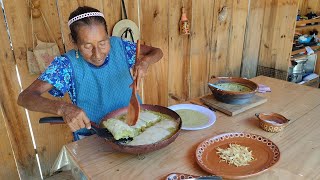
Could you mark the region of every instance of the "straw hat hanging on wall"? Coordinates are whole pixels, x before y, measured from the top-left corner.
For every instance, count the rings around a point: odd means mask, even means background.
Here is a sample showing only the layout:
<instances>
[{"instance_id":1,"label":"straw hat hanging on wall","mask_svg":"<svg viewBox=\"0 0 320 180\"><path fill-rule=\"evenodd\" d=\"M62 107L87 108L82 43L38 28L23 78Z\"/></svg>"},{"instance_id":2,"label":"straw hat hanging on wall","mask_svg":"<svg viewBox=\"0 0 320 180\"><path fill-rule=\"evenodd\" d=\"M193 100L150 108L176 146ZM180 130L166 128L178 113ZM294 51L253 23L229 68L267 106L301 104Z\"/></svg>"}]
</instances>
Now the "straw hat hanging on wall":
<instances>
[{"instance_id":1,"label":"straw hat hanging on wall","mask_svg":"<svg viewBox=\"0 0 320 180\"><path fill-rule=\"evenodd\" d=\"M117 36L122 38L123 39L128 41L132 41L136 43L139 38L140 40L140 32L138 26L132 21L128 19L125 5L123 0L121 0L122 7L122 11L124 15L124 18L117 23L116 24L113 29L112 34L113 36Z\"/></svg>"},{"instance_id":2,"label":"straw hat hanging on wall","mask_svg":"<svg viewBox=\"0 0 320 180\"><path fill-rule=\"evenodd\" d=\"M128 19L124 19L116 23L116 24L113 29L112 34L113 36L117 36L122 38L123 39L128 41L132 41L131 35L132 33L133 41L136 43L139 38L140 40L140 32L138 26L132 21Z\"/></svg>"}]
</instances>

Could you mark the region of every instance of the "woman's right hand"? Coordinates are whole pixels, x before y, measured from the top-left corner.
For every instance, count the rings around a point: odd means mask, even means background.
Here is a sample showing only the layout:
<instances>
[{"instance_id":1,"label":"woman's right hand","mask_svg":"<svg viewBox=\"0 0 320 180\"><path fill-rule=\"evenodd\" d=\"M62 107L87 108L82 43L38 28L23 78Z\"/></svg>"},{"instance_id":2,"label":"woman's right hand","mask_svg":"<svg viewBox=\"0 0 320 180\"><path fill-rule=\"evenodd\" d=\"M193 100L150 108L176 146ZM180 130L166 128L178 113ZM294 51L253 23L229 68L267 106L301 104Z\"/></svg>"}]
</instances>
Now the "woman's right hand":
<instances>
[{"instance_id":1,"label":"woman's right hand","mask_svg":"<svg viewBox=\"0 0 320 180\"><path fill-rule=\"evenodd\" d=\"M62 116L64 120L68 125L72 131L73 132L74 132L82 128L85 128L90 129L91 127L90 121L89 119L83 110L76 106L72 104L66 103L68 104L63 104L60 108L61 112L60 110Z\"/></svg>"}]
</instances>

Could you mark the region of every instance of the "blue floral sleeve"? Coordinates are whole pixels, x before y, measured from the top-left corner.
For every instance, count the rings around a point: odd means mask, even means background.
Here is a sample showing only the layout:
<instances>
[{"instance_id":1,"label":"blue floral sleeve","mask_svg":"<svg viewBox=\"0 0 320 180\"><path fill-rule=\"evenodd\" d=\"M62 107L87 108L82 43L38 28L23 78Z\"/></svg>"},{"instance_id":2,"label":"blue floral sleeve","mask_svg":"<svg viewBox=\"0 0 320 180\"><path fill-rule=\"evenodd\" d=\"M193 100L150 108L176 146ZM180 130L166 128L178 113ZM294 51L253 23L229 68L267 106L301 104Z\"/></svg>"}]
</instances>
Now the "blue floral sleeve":
<instances>
[{"instance_id":1,"label":"blue floral sleeve","mask_svg":"<svg viewBox=\"0 0 320 180\"><path fill-rule=\"evenodd\" d=\"M123 39L123 43L126 50L127 59L128 59L129 68L130 68L135 64L136 54L136 44L130 41L124 41Z\"/></svg>"},{"instance_id":2,"label":"blue floral sleeve","mask_svg":"<svg viewBox=\"0 0 320 180\"><path fill-rule=\"evenodd\" d=\"M72 78L72 70L71 65L69 60L64 57L60 56L61 57L56 57L48 67L38 78L38 79L49 83L49 84L53 85L53 88L48 92L52 95L56 97L63 97L66 92L72 92L69 90L71 90L73 86ZM72 97L71 98L73 101Z\"/></svg>"}]
</instances>

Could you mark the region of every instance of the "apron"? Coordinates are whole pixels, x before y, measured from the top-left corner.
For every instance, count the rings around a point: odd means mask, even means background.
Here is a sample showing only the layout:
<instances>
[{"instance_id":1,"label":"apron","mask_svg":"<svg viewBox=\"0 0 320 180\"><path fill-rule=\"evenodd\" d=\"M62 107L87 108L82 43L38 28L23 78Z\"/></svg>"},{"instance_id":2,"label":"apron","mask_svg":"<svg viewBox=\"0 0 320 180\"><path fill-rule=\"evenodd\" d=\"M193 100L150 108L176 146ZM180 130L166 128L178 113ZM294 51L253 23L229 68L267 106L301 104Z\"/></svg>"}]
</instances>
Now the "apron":
<instances>
[{"instance_id":1,"label":"apron","mask_svg":"<svg viewBox=\"0 0 320 180\"><path fill-rule=\"evenodd\" d=\"M130 72L129 65L124 47L121 39L117 37L111 37L110 42L111 48L103 66L97 67L84 60L80 53L78 60L76 57L76 50L70 50L64 55L70 60L73 71L73 76L75 83L76 105L84 111L90 120L97 124L99 124L102 118L107 114L115 110L129 105L129 103L131 96L132 90L129 86L132 84L133 80ZM77 131L75 134L86 135L91 135L90 131L84 128ZM139 99L141 104L140 97Z\"/></svg>"}]
</instances>

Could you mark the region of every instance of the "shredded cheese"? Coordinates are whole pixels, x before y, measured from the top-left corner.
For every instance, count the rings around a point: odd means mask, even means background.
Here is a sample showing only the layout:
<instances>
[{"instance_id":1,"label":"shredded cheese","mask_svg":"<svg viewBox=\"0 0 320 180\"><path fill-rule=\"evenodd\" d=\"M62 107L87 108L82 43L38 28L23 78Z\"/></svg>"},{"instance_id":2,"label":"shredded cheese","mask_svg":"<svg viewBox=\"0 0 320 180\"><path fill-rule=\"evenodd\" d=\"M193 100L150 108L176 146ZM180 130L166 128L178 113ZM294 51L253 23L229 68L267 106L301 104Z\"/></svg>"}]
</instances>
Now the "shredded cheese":
<instances>
[{"instance_id":1,"label":"shredded cheese","mask_svg":"<svg viewBox=\"0 0 320 180\"><path fill-rule=\"evenodd\" d=\"M226 162L230 165L235 165L236 167L249 165L249 162L253 161L254 159L252 155L252 151L249 151L247 147L236 144L229 144L229 148L225 149L220 148L216 148L217 152L216 152L219 156L221 160L220 162Z\"/></svg>"}]
</instances>

